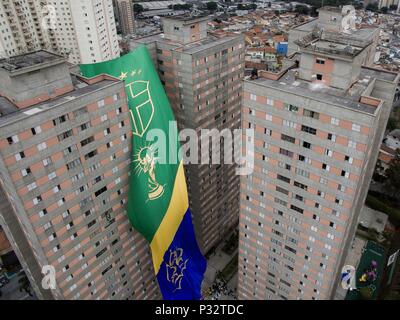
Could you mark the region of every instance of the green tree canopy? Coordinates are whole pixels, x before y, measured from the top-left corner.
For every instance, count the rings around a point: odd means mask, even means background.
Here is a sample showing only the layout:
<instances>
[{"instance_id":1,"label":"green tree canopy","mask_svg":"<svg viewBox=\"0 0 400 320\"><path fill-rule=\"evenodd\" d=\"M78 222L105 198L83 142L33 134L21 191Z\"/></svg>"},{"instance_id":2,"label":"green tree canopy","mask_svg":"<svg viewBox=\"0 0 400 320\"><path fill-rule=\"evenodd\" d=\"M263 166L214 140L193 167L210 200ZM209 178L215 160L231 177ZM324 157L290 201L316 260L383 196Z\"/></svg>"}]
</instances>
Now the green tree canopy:
<instances>
[{"instance_id":1,"label":"green tree canopy","mask_svg":"<svg viewBox=\"0 0 400 320\"><path fill-rule=\"evenodd\" d=\"M388 11L388 7L381 7L380 12L384 14L386 14Z\"/></svg>"},{"instance_id":2,"label":"green tree canopy","mask_svg":"<svg viewBox=\"0 0 400 320\"><path fill-rule=\"evenodd\" d=\"M386 170L385 175L387 176L386 187L388 191L392 193L392 195L398 198L400 198L400 192L399 194L400 186L400 149L397 149L396 155L394 159L389 163L389 168Z\"/></svg>"},{"instance_id":3,"label":"green tree canopy","mask_svg":"<svg viewBox=\"0 0 400 320\"><path fill-rule=\"evenodd\" d=\"M217 10L218 7L216 2L212 1L206 3L207 10L213 11Z\"/></svg>"},{"instance_id":4,"label":"green tree canopy","mask_svg":"<svg viewBox=\"0 0 400 320\"><path fill-rule=\"evenodd\" d=\"M140 13L144 11L144 10L143 6L137 3L135 3L133 9L135 13Z\"/></svg>"},{"instance_id":5,"label":"green tree canopy","mask_svg":"<svg viewBox=\"0 0 400 320\"><path fill-rule=\"evenodd\" d=\"M295 10L297 13L302 14L308 15L310 13L310 9L305 5L296 5Z\"/></svg>"}]
</instances>

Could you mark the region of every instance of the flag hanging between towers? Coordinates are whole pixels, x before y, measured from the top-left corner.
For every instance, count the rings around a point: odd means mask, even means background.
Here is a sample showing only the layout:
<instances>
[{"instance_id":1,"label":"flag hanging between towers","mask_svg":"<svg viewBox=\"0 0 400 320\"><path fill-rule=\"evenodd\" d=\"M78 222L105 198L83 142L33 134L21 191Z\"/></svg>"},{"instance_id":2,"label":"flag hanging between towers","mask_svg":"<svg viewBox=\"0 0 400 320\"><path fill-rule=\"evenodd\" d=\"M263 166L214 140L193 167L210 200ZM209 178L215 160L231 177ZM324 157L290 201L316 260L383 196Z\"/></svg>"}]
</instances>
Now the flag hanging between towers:
<instances>
[{"instance_id":1,"label":"flag hanging between towers","mask_svg":"<svg viewBox=\"0 0 400 320\"><path fill-rule=\"evenodd\" d=\"M166 135L167 139L166 152L166 159L173 159L178 158L179 143L176 136L168 137L170 121L175 121L173 113L168 100L146 47L142 46L134 51L117 59L101 63L80 65L80 69L84 77L93 77L103 73L116 77L124 81L131 116L132 134L132 156L130 180L127 209L128 216L134 228L138 230L150 243L154 268L163 297L168 300L201 299L201 285L206 267L206 261L199 249L195 236L188 204L188 196L182 161L175 163L164 164L157 162L158 151L152 143L146 140L146 132L152 129L161 129Z\"/></svg>"}]
</instances>

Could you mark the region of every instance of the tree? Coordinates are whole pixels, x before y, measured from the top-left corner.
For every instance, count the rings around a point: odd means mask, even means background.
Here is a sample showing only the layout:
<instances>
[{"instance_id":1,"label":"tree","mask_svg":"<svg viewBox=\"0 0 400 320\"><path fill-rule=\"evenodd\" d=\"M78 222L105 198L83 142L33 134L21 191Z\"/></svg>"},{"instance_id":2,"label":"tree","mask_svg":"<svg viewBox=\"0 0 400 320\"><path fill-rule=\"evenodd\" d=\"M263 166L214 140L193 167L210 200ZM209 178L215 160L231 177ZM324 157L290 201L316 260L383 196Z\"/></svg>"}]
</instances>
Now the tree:
<instances>
[{"instance_id":1,"label":"tree","mask_svg":"<svg viewBox=\"0 0 400 320\"><path fill-rule=\"evenodd\" d=\"M400 191L400 149L397 149L395 157L389 164L389 168L385 171L385 174L387 178L386 185L385 185L387 189L392 195L394 197L400 198L399 189Z\"/></svg>"},{"instance_id":2,"label":"tree","mask_svg":"<svg viewBox=\"0 0 400 320\"><path fill-rule=\"evenodd\" d=\"M308 15L310 11L308 7L304 5L296 5L295 10L297 13L302 14Z\"/></svg>"},{"instance_id":3,"label":"tree","mask_svg":"<svg viewBox=\"0 0 400 320\"><path fill-rule=\"evenodd\" d=\"M378 3L374 2L376 3L371 3L366 6L366 10L376 12L378 11Z\"/></svg>"},{"instance_id":4,"label":"tree","mask_svg":"<svg viewBox=\"0 0 400 320\"><path fill-rule=\"evenodd\" d=\"M29 280L25 272L21 272L19 276L18 282L19 284L19 290L20 292L24 291L27 293L32 297L34 295L31 293L31 289Z\"/></svg>"},{"instance_id":5,"label":"tree","mask_svg":"<svg viewBox=\"0 0 400 320\"><path fill-rule=\"evenodd\" d=\"M399 126L400 128L400 123L398 123L398 121L394 118L396 117L390 117L388 120L386 128L386 130L391 131L397 129Z\"/></svg>"},{"instance_id":6,"label":"tree","mask_svg":"<svg viewBox=\"0 0 400 320\"><path fill-rule=\"evenodd\" d=\"M380 11L381 13L386 14L388 12L388 8L386 7L381 7Z\"/></svg>"},{"instance_id":7,"label":"tree","mask_svg":"<svg viewBox=\"0 0 400 320\"><path fill-rule=\"evenodd\" d=\"M207 10L212 11L216 11L218 7L216 2L212 1L206 3Z\"/></svg>"},{"instance_id":8,"label":"tree","mask_svg":"<svg viewBox=\"0 0 400 320\"><path fill-rule=\"evenodd\" d=\"M255 10L257 9L257 4L253 3L251 5L250 3L248 7L250 8L248 9Z\"/></svg>"},{"instance_id":9,"label":"tree","mask_svg":"<svg viewBox=\"0 0 400 320\"><path fill-rule=\"evenodd\" d=\"M391 5L390 5L389 9L392 11L398 10L397 9L397 5L395 4Z\"/></svg>"},{"instance_id":10,"label":"tree","mask_svg":"<svg viewBox=\"0 0 400 320\"><path fill-rule=\"evenodd\" d=\"M135 3L133 8L135 13L139 14L140 13L144 11L144 10L143 6L137 3Z\"/></svg>"}]
</instances>

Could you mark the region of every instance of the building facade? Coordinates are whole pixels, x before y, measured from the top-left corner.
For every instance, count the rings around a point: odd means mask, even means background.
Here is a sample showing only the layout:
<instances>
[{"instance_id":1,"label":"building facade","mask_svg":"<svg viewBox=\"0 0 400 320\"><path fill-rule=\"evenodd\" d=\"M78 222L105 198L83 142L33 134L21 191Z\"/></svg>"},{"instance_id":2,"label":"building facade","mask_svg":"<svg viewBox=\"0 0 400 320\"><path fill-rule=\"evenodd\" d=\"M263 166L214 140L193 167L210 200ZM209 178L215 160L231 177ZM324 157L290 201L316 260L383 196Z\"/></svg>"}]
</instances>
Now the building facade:
<instances>
[{"instance_id":1,"label":"building facade","mask_svg":"<svg viewBox=\"0 0 400 320\"><path fill-rule=\"evenodd\" d=\"M135 40L131 45L133 49L136 45L145 44L149 49L159 73L177 120L179 129L188 128L195 129L200 137L200 129L228 129L232 131L240 127L240 109L242 98L244 67L244 39L242 35L219 38L207 33L207 17L196 17L180 16L172 18L163 18L163 27L164 33ZM185 168L191 209L198 242L204 253L208 252L214 246L233 228L237 226L239 210L239 178L236 174L234 165L226 165L222 163L213 165L205 164L188 164ZM224 149L222 143L219 148L218 152Z\"/></svg>"},{"instance_id":2,"label":"building facade","mask_svg":"<svg viewBox=\"0 0 400 320\"><path fill-rule=\"evenodd\" d=\"M80 1L62 0L45 1L41 0L5 0L0 3L0 57L10 57L32 51L42 49L50 50L68 57L69 61L74 64L100 62L119 57L120 52L116 29L112 0L84 0Z\"/></svg>"},{"instance_id":3,"label":"building facade","mask_svg":"<svg viewBox=\"0 0 400 320\"><path fill-rule=\"evenodd\" d=\"M353 41L351 36L334 34L328 32L307 34L296 42L298 48L297 61L285 61L276 72L258 70L258 74L244 81L243 127L255 129L255 160L254 173L241 179L241 192L239 262L239 278L238 291L240 299L332 299L339 282L341 269L347 252L355 233L359 213L364 203L391 108L398 79L398 74L362 66L370 42Z\"/></svg>"},{"instance_id":4,"label":"building facade","mask_svg":"<svg viewBox=\"0 0 400 320\"><path fill-rule=\"evenodd\" d=\"M288 54L289 56L300 50L300 48L295 42L308 34L324 32L326 34L330 34L331 39L337 38L336 40L340 42L341 35L344 30L344 26L348 24L343 20L348 19L348 9L354 10L354 7L350 6L344 6L343 8L326 6L319 9L318 10L319 15L317 19L312 20L295 27L289 31L288 44ZM358 28L346 34L347 38L353 43L361 42L364 46L367 42L368 44L361 54L362 63L367 66L373 65L375 57L376 49L379 40L380 30L381 29L369 27L367 28Z\"/></svg>"},{"instance_id":5,"label":"building facade","mask_svg":"<svg viewBox=\"0 0 400 320\"><path fill-rule=\"evenodd\" d=\"M116 4L117 12L118 19L120 28L123 35L129 35L134 33L135 29L135 22L134 17L133 2L129 0L115 0Z\"/></svg>"},{"instance_id":6,"label":"building facade","mask_svg":"<svg viewBox=\"0 0 400 320\"><path fill-rule=\"evenodd\" d=\"M146 240L132 229L125 211L130 165L131 134L129 114L123 82L109 76L99 76L89 80L71 73L63 57L46 51L39 51L8 59L0 60L0 189L0 222L38 297L49 299L150 299L159 297L151 257ZM50 265L55 268L57 285L55 290L47 290L42 287L42 266Z\"/></svg>"}]
</instances>

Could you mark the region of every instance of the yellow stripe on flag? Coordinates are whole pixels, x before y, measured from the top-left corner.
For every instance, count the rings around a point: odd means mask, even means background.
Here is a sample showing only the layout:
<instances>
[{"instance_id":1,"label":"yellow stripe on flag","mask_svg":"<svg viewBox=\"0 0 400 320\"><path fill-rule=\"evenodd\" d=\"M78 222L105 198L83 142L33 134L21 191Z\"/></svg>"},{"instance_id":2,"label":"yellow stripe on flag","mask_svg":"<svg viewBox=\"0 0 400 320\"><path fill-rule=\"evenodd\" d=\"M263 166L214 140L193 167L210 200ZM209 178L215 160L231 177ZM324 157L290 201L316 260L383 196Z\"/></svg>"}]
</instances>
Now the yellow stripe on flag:
<instances>
[{"instance_id":1,"label":"yellow stripe on flag","mask_svg":"<svg viewBox=\"0 0 400 320\"><path fill-rule=\"evenodd\" d=\"M152 240L150 245L152 252L153 263L155 272L157 274L162 263L164 255L173 240L181 222L188 208L188 197L186 183L183 166L183 162L181 160L177 173L172 194L171 200L169 204L168 209L159 227Z\"/></svg>"}]
</instances>

